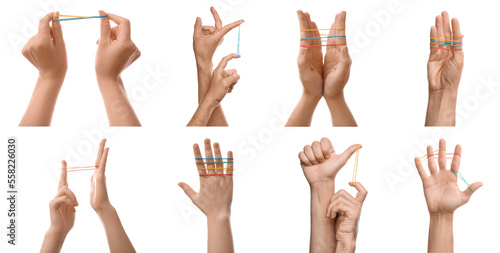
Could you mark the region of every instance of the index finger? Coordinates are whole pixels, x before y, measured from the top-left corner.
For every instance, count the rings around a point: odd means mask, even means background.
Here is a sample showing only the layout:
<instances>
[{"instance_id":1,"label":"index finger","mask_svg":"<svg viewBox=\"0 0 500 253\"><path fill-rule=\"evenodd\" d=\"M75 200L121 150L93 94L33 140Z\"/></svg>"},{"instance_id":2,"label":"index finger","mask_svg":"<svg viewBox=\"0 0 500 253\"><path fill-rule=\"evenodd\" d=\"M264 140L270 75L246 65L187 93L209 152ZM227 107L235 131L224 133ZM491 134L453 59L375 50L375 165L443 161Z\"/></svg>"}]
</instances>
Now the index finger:
<instances>
[{"instance_id":1,"label":"index finger","mask_svg":"<svg viewBox=\"0 0 500 253\"><path fill-rule=\"evenodd\" d=\"M236 21L225 26L221 29L220 30L222 34L223 35L227 34L229 31L237 27L241 24L244 23L244 20L242 19L238 21Z\"/></svg>"},{"instance_id":2,"label":"index finger","mask_svg":"<svg viewBox=\"0 0 500 253\"><path fill-rule=\"evenodd\" d=\"M40 19L39 26L39 35L42 36L49 37L51 32L50 22L52 21L54 14L54 12L51 12L47 14L42 18Z\"/></svg>"},{"instance_id":3,"label":"index finger","mask_svg":"<svg viewBox=\"0 0 500 253\"><path fill-rule=\"evenodd\" d=\"M98 153L96 159L95 164L96 168L98 168L100 164L102 157L105 145L107 140L106 139L102 139L99 145Z\"/></svg>"},{"instance_id":4,"label":"index finger","mask_svg":"<svg viewBox=\"0 0 500 253\"><path fill-rule=\"evenodd\" d=\"M223 58L219 64L216 69L217 70L219 71L224 70L227 65L229 61L235 58L238 58L238 55L234 53L233 53L223 57Z\"/></svg>"},{"instance_id":5,"label":"index finger","mask_svg":"<svg viewBox=\"0 0 500 253\"><path fill-rule=\"evenodd\" d=\"M366 197L368 192L367 191L364 187L360 182L350 182L349 185L355 187L358 192L356 195L356 199L362 203L363 203Z\"/></svg>"},{"instance_id":6,"label":"index finger","mask_svg":"<svg viewBox=\"0 0 500 253\"><path fill-rule=\"evenodd\" d=\"M105 175L105 172L107 160L109 149L110 148L105 148L103 153L98 169L97 167L98 172L102 175Z\"/></svg>"},{"instance_id":7,"label":"index finger","mask_svg":"<svg viewBox=\"0 0 500 253\"><path fill-rule=\"evenodd\" d=\"M211 7L210 10L213 15L215 22L215 28L218 29L222 28L222 22L219 15L218 14L214 7Z\"/></svg>"},{"instance_id":8,"label":"index finger","mask_svg":"<svg viewBox=\"0 0 500 253\"><path fill-rule=\"evenodd\" d=\"M114 14L108 13L107 14L108 18L118 25L119 27L117 36L118 38L122 36L123 36L126 38L130 38L130 34L131 30L130 22L129 20L125 18Z\"/></svg>"},{"instance_id":9,"label":"index finger","mask_svg":"<svg viewBox=\"0 0 500 253\"><path fill-rule=\"evenodd\" d=\"M65 160L63 160L62 163L62 165L60 177L58 188L58 190L66 186L68 186L67 179L67 164Z\"/></svg>"}]
</instances>

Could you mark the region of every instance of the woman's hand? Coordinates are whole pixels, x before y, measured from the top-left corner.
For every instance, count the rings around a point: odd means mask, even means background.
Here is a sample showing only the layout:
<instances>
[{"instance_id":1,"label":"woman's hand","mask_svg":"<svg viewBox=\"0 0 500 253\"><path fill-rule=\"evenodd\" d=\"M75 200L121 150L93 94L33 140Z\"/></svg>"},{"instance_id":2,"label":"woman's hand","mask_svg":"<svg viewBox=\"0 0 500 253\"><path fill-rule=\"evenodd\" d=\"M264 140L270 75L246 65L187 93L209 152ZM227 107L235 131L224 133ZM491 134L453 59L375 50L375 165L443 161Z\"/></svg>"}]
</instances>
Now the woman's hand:
<instances>
[{"instance_id":1,"label":"woman's hand","mask_svg":"<svg viewBox=\"0 0 500 253\"><path fill-rule=\"evenodd\" d=\"M416 167L421 177L423 184L424 192L428 208L430 214L453 214L457 208L467 203L474 192L468 188L463 191L460 190L457 184L457 177L453 172L446 168L446 164L447 160L446 155L446 143L444 139L441 139L439 143L438 168L437 167L435 161L433 148L429 145L427 149L428 157L428 166L431 174L428 176L419 158L415 158ZM451 169L456 173L460 172L459 171L461 155L461 146L457 144L451 165ZM482 186L482 182L476 182L469 185L475 191Z\"/></svg>"},{"instance_id":2,"label":"woman's hand","mask_svg":"<svg viewBox=\"0 0 500 253\"><path fill-rule=\"evenodd\" d=\"M98 43L98 47L96 57L96 65L95 65L97 80L109 80L115 82L119 79L121 73L136 60L141 56L141 53L131 39L131 28L130 21L127 19L110 13L106 13L103 11L99 11L99 15L104 16L108 15L108 18L101 18L101 34ZM111 28L109 20L111 20L118 25L112 28Z\"/></svg>"},{"instance_id":3,"label":"woman's hand","mask_svg":"<svg viewBox=\"0 0 500 253\"><path fill-rule=\"evenodd\" d=\"M320 142L316 141L311 144L313 145L306 145L303 150L299 153L299 157L303 171L311 187L316 184L327 183L333 183L336 175L341 168L345 165L348 160L356 151L362 145L356 144L351 146L341 154L337 154L328 138L322 138Z\"/></svg>"},{"instance_id":4,"label":"woman's hand","mask_svg":"<svg viewBox=\"0 0 500 253\"><path fill-rule=\"evenodd\" d=\"M67 165L66 161L62 161L62 165L60 179L58 188L58 192L54 199L49 204L50 209L50 213L51 223L50 231L52 232L67 235L74 225L76 208L75 207L79 205L77 201L76 197L72 191L68 188L67 177Z\"/></svg>"},{"instance_id":5,"label":"woman's hand","mask_svg":"<svg viewBox=\"0 0 500 253\"><path fill-rule=\"evenodd\" d=\"M227 93L231 93L235 85L238 81L240 77L235 69L224 70L226 67L229 61L235 58L239 58L237 54L232 53L232 54L225 56L221 61L213 73L212 80L209 88L205 97L206 98L211 101L215 101L216 105L220 103Z\"/></svg>"},{"instance_id":6,"label":"woman's hand","mask_svg":"<svg viewBox=\"0 0 500 253\"><path fill-rule=\"evenodd\" d=\"M107 159L109 148L105 148L106 140L107 139L103 139L100 143L98 152L95 164L96 168L93 175L92 174L91 183L90 204L95 211L99 214L102 211L107 210L113 208L109 200L107 190L105 172Z\"/></svg>"},{"instance_id":7,"label":"woman's hand","mask_svg":"<svg viewBox=\"0 0 500 253\"><path fill-rule=\"evenodd\" d=\"M58 18L53 15L59 15L59 12L51 12L46 15L40 20L39 27L39 32L28 41L22 50L22 54L26 58L39 70L40 78L47 80L51 80L50 84L61 86L65 77L68 65L65 45L60 22L52 22L52 27L50 24L53 19L57 20Z\"/></svg>"},{"instance_id":8,"label":"woman's hand","mask_svg":"<svg viewBox=\"0 0 500 253\"><path fill-rule=\"evenodd\" d=\"M347 249L354 249L356 241L360 216L363 203L367 195L366 189L358 182L350 182L349 185L356 188L358 192L355 198L344 190L339 190L331 199L326 216L336 220L335 225L335 235L337 242L337 252L346 252Z\"/></svg>"}]
</instances>

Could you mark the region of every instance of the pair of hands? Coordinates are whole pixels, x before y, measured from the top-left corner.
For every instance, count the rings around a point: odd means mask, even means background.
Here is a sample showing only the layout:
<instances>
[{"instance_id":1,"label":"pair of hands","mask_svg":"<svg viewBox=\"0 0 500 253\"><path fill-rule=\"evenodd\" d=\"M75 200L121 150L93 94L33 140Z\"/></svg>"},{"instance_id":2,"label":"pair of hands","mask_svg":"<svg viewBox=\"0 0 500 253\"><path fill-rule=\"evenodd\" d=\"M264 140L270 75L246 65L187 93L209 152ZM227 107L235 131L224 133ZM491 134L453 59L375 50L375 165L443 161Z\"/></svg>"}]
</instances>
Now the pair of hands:
<instances>
[{"instance_id":1,"label":"pair of hands","mask_svg":"<svg viewBox=\"0 0 500 253\"><path fill-rule=\"evenodd\" d=\"M130 21L120 16L99 11L99 15L104 16L108 15L108 18L101 18L101 32L99 40L97 42L98 46L95 66L97 79L107 79L116 81L124 70L140 57L140 52L131 39L130 34ZM67 70L67 55L62 31L61 22L52 22L52 27L50 24L53 19L57 20L59 12L51 12L46 15L40 20L39 27L39 32L31 38L23 48L22 53L39 71L41 77L53 80L63 80ZM118 26L111 28L109 20L115 22Z\"/></svg>"},{"instance_id":2,"label":"pair of hands","mask_svg":"<svg viewBox=\"0 0 500 253\"><path fill-rule=\"evenodd\" d=\"M458 92L458 88L462 73L464 62L464 50L454 51L456 49L461 49L462 47L454 47L431 44L430 54L427 66L429 87L429 97L426 121L425 126L455 126L455 120L456 103ZM435 26L431 26L430 35L431 38L436 38L440 40L447 40L462 41L464 36L461 32L459 22L456 18L451 19L451 25L449 15L445 10L442 14L437 16L435 20Z\"/></svg>"},{"instance_id":3,"label":"pair of hands","mask_svg":"<svg viewBox=\"0 0 500 253\"><path fill-rule=\"evenodd\" d=\"M306 145L299 155L303 172L311 188L329 186L334 186L335 177L340 169L346 164L348 160L361 146L357 144L350 146L347 150L340 154L336 153L330 140L326 138L322 138L320 142L316 141L310 145ZM356 239L361 209L367 194L367 192L360 182L349 183L350 186L354 187L359 191L355 198L344 190L340 190L331 197L325 215L328 218L335 219L335 238L338 244L351 245Z\"/></svg>"},{"instance_id":4,"label":"pair of hands","mask_svg":"<svg viewBox=\"0 0 500 253\"><path fill-rule=\"evenodd\" d=\"M324 96L326 100L339 98L343 96L343 90L349 78L352 61L349 55L347 45L337 46L327 46L324 60L321 46L315 47L301 47L305 46L321 45L321 39L314 39L310 40L301 40L299 55L297 60L299 71L299 76L304 88L304 93L312 97L319 98ZM300 11L297 11L301 30L314 29L318 29L316 23L311 20L309 13ZM330 28L345 28L346 12L342 11L342 13L336 14L334 22ZM301 31L301 38L316 38L321 36L319 31ZM346 44L346 38L344 37L327 38L327 44ZM334 36L345 35L345 30L330 30L328 36Z\"/></svg>"},{"instance_id":5,"label":"pair of hands","mask_svg":"<svg viewBox=\"0 0 500 253\"><path fill-rule=\"evenodd\" d=\"M67 165L66 161L62 161L62 166L57 196L49 203L50 210L51 224L49 231L66 236L74 225L76 208L79 204L75 195L69 188L67 178ZM91 183L90 204L92 207L98 214L102 211L112 207L109 201L106 185L105 172L107 159L109 148L104 148L106 140L104 138L101 142L95 164L96 168L92 176Z\"/></svg>"}]
</instances>

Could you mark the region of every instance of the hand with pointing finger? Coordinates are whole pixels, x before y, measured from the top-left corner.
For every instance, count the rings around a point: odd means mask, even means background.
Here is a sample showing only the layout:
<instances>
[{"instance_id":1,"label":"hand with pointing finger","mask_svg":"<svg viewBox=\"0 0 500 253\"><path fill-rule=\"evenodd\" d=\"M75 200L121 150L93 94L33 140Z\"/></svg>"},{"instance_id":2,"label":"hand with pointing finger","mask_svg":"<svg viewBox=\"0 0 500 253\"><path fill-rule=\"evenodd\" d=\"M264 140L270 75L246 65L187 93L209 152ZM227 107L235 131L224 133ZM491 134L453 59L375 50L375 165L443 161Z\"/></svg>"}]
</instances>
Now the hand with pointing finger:
<instances>
[{"instance_id":1,"label":"hand with pointing finger","mask_svg":"<svg viewBox=\"0 0 500 253\"><path fill-rule=\"evenodd\" d=\"M60 252L65 239L70 230L72 229L75 221L75 214L76 210L75 207L79 205L75 195L68 187L67 176L67 166L66 161L62 161L62 166L57 195L55 197L49 204L50 212L51 225L45 236L43 244L40 252L49 253L56 252Z\"/></svg>"}]
</instances>

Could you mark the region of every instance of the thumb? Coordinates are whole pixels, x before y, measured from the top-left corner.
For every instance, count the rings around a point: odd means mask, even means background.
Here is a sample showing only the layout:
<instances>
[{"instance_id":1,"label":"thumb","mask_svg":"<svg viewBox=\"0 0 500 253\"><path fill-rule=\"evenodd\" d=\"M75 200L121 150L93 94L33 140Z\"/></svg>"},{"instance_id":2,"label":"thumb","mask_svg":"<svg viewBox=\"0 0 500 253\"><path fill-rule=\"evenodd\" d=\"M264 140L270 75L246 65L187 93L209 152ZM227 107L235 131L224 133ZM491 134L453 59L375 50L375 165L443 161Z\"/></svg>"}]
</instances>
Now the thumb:
<instances>
[{"instance_id":1,"label":"thumb","mask_svg":"<svg viewBox=\"0 0 500 253\"><path fill-rule=\"evenodd\" d=\"M339 156L342 162L345 164L350 157L355 153L357 149L363 147L359 144L356 144L352 145L348 148L341 154Z\"/></svg>"},{"instance_id":2,"label":"thumb","mask_svg":"<svg viewBox=\"0 0 500 253\"><path fill-rule=\"evenodd\" d=\"M62 31L61 22L52 22L52 32L54 39L55 42L58 43L64 43ZM59 11L58 11L53 14L58 16L54 19L58 20L59 18Z\"/></svg>"},{"instance_id":3,"label":"thumb","mask_svg":"<svg viewBox=\"0 0 500 253\"><path fill-rule=\"evenodd\" d=\"M197 193L197 192L192 189L189 185L183 182L180 182L178 185L182 188L186 195L193 201L193 199Z\"/></svg>"},{"instance_id":4,"label":"thumb","mask_svg":"<svg viewBox=\"0 0 500 253\"><path fill-rule=\"evenodd\" d=\"M100 32L100 37L99 42L109 42L110 40L111 27L110 25L109 18L100 18L100 25L101 23ZM107 16L107 15L104 11L100 10L99 13L100 16Z\"/></svg>"},{"instance_id":5,"label":"thumb","mask_svg":"<svg viewBox=\"0 0 500 253\"><path fill-rule=\"evenodd\" d=\"M471 197L473 193L479 189L479 188L483 186L483 183L481 182L475 182L471 184L470 185L466 190L462 192L464 195L465 200L464 203L467 203ZM472 189L474 190L471 190Z\"/></svg>"}]
</instances>

